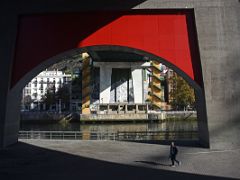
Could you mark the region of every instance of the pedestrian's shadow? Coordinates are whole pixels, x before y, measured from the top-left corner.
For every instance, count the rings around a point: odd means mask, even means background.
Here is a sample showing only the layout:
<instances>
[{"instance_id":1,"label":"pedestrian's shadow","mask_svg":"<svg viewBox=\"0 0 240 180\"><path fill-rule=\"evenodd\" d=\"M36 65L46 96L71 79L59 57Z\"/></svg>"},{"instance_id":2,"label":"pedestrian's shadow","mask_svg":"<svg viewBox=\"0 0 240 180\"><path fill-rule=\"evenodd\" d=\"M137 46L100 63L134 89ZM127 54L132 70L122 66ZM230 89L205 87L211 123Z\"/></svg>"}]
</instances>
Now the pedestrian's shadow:
<instances>
[{"instance_id":1,"label":"pedestrian's shadow","mask_svg":"<svg viewBox=\"0 0 240 180\"><path fill-rule=\"evenodd\" d=\"M148 161L136 161L134 162L141 163L157 166L157 165L166 166L171 166L171 164L167 164L154 162Z\"/></svg>"}]
</instances>

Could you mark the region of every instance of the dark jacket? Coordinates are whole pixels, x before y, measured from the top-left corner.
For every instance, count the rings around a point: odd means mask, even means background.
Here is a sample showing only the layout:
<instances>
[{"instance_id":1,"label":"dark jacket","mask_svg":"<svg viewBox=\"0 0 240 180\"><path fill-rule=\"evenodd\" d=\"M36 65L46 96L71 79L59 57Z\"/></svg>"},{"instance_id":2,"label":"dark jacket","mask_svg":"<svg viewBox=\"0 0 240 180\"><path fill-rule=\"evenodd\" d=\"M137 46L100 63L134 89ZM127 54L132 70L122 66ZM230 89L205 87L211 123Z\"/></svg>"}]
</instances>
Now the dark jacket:
<instances>
[{"instance_id":1,"label":"dark jacket","mask_svg":"<svg viewBox=\"0 0 240 180\"><path fill-rule=\"evenodd\" d=\"M176 146L170 146L170 156L176 156L178 152L178 150Z\"/></svg>"}]
</instances>

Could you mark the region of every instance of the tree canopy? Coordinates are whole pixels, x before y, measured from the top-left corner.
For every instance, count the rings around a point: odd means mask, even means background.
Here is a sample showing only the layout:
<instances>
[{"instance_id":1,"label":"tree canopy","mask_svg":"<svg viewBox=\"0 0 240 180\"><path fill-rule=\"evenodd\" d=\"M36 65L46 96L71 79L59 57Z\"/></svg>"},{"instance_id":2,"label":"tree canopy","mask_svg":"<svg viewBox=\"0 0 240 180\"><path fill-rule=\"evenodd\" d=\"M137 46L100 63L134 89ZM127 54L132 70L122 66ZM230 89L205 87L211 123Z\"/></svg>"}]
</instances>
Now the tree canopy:
<instances>
[{"instance_id":1,"label":"tree canopy","mask_svg":"<svg viewBox=\"0 0 240 180\"><path fill-rule=\"evenodd\" d=\"M171 91L170 92L171 100L170 102L173 108L176 109L180 110L185 109L188 107L193 107L195 102L195 96L194 89L181 77L176 74L174 76L170 78L170 83L172 83L173 87Z\"/></svg>"},{"instance_id":2,"label":"tree canopy","mask_svg":"<svg viewBox=\"0 0 240 180\"><path fill-rule=\"evenodd\" d=\"M46 93L42 98L42 101L46 104L46 108L49 109L51 105L53 105L60 102L58 101L61 100L61 103L65 105L65 109L69 109L70 97L69 87L66 86L68 85L65 85L61 87L58 89L59 90L55 92L55 88L51 86L48 87Z\"/></svg>"}]
</instances>

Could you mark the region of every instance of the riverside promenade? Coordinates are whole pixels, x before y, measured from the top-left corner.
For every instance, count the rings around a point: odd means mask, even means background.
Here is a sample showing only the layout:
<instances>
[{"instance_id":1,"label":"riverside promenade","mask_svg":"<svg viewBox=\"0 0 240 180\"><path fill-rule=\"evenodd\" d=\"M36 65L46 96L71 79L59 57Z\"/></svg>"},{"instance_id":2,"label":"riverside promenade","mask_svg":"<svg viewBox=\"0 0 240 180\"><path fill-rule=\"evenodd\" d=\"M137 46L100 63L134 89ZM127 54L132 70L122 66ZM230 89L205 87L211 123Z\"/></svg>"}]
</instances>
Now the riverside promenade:
<instances>
[{"instance_id":1,"label":"riverside promenade","mask_svg":"<svg viewBox=\"0 0 240 180\"><path fill-rule=\"evenodd\" d=\"M204 179L208 180L219 179L240 179L240 149L212 150L195 147L179 146L179 154L177 158L182 162L182 166L170 167L170 160L168 159L169 149L168 145L149 144L129 142L111 141L82 141L74 140L70 141L44 140L20 140L17 144L0 151L0 180L20 179L51 180L55 179L59 180L82 179L93 180L91 179L101 180L99 179L108 180L112 179L116 180L162 179Z\"/></svg>"}]
</instances>

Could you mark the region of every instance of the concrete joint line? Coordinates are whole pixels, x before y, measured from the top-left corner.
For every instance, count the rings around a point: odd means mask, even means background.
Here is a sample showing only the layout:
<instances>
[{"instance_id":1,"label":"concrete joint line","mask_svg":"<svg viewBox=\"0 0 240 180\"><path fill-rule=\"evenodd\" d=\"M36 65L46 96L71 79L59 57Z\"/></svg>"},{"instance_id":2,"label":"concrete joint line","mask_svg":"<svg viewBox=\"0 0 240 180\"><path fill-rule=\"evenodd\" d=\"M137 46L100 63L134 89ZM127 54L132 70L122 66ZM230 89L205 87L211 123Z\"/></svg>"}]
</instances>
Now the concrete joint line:
<instances>
[{"instance_id":1,"label":"concrete joint line","mask_svg":"<svg viewBox=\"0 0 240 180\"><path fill-rule=\"evenodd\" d=\"M233 149L231 150L218 150L214 151L202 152L186 153L182 153L185 154L207 154L210 153L208 154L212 153L216 153L229 152L240 151L240 149Z\"/></svg>"}]
</instances>

